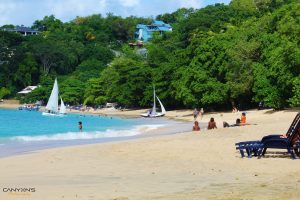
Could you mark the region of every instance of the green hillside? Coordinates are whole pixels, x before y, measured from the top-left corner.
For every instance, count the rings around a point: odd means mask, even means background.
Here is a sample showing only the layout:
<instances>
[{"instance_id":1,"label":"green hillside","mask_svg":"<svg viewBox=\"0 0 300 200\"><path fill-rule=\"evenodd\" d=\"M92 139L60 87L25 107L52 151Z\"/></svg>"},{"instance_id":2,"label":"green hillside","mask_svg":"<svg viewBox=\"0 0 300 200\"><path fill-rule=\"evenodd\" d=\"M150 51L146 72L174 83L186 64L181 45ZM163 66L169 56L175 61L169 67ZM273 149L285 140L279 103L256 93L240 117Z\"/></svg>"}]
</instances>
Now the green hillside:
<instances>
[{"instance_id":1,"label":"green hillside","mask_svg":"<svg viewBox=\"0 0 300 200\"><path fill-rule=\"evenodd\" d=\"M75 104L99 105L108 102L116 102L123 106L132 107L141 107L148 106L152 99L152 89L154 84L160 98L168 108L199 107L204 107L212 109L221 109L230 108L233 103L245 108L253 106L262 100L268 107L279 108L300 105L300 2L284 0L233 0L229 5L219 4L208 6L198 10L182 8L173 13L161 14L155 18L172 25L174 31L160 35L155 35L152 41L143 45L148 51L147 56L141 56L136 53L136 49L128 46L128 42L132 42L136 24L141 23L149 24L153 19L134 17L123 18L110 14L105 17L98 15L77 18L70 22L64 23L52 16L47 16L42 20L35 21L32 28L40 30L41 34L25 37L15 33L0 30L0 98L11 98L16 97L16 92L29 85L38 85L42 86L21 100L27 102L34 102L38 100L47 100L51 90L54 78L58 78L61 94L66 103ZM115 52L120 52L120 56L116 56Z\"/></svg>"}]
</instances>

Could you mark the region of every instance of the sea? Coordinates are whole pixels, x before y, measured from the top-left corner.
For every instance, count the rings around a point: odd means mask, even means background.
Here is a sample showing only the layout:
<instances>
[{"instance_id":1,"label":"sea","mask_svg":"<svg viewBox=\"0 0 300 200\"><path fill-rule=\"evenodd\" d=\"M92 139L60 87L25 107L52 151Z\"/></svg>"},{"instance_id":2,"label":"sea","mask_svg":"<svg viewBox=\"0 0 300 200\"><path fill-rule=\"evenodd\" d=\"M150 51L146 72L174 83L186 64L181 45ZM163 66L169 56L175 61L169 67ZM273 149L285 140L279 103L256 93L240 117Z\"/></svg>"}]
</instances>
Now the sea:
<instances>
[{"instance_id":1,"label":"sea","mask_svg":"<svg viewBox=\"0 0 300 200\"><path fill-rule=\"evenodd\" d=\"M89 144L127 140L158 135L174 134L179 132L183 132L191 129L191 125L186 123L176 121L168 120L164 118L126 118L111 116L83 114L68 114L64 116L43 116L41 112L20 110L4 109L0 109L0 157L4 157L12 155L28 153L44 149L66 146ZM83 126L82 132L78 127L78 122L82 122ZM157 133L158 128L162 130ZM148 134L143 134L146 130Z\"/></svg>"}]
</instances>

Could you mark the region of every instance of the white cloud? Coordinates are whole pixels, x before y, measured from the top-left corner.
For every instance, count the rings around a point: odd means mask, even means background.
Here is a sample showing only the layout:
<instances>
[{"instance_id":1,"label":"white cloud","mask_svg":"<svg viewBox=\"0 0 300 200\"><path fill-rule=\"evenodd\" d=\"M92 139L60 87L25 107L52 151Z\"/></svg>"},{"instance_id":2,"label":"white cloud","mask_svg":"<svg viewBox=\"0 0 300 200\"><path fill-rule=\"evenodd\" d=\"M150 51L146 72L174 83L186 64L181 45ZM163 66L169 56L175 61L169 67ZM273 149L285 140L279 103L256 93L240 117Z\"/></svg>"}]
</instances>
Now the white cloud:
<instances>
[{"instance_id":1,"label":"white cloud","mask_svg":"<svg viewBox=\"0 0 300 200\"><path fill-rule=\"evenodd\" d=\"M10 24L31 26L34 21L37 20L43 19L44 16L54 14L56 18L57 18L64 22L70 21L78 16L86 16L99 13L103 15L110 12L124 17L132 15L145 17L154 16L160 14L173 12L182 7L188 7L199 8L209 4L213 4L217 2L222 2L227 3L231 0L0 0L0 26L6 24Z\"/></svg>"},{"instance_id":2,"label":"white cloud","mask_svg":"<svg viewBox=\"0 0 300 200\"><path fill-rule=\"evenodd\" d=\"M55 17L60 19L64 21L66 21L70 20L71 15L73 19L77 16L83 16L101 13L105 13L107 4L106 0L86 0L82 1L72 0L64 0L63 3L61 1L57 0L48 0L47 5L47 9L51 11L51 13L55 15Z\"/></svg>"},{"instance_id":3,"label":"white cloud","mask_svg":"<svg viewBox=\"0 0 300 200\"><path fill-rule=\"evenodd\" d=\"M140 4L140 0L119 0L119 2L120 2L122 6L127 7L131 7L138 6Z\"/></svg>"},{"instance_id":4,"label":"white cloud","mask_svg":"<svg viewBox=\"0 0 300 200\"><path fill-rule=\"evenodd\" d=\"M178 0L178 2L180 6L181 7L191 8L190 7L196 8L200 8L202 5L202 1L198 0Z\"/></svg>"}]
</instances>

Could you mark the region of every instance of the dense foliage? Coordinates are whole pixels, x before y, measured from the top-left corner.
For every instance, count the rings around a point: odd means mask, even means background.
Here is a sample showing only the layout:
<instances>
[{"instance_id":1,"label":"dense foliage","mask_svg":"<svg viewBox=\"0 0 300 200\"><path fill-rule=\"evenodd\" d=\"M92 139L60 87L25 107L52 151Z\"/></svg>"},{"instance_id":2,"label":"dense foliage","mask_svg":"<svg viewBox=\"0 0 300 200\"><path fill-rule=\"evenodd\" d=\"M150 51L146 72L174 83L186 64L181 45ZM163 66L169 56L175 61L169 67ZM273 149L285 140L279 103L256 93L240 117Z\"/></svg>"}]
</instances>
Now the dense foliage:
<instances>
[{"instance_id":1,"label":"dense foliage","mask_svg":"<svg viewBox=\"0 0 300 200\"><path fill-rule=\"evenodd\" d=\"M29 85L41 85L38 89L28 95L23 101L32 102L39 100L47 100L55 77L58 79L62 96L68 104L81 104L96 105L108 102L116 102L122 105L130 107L148 106L152 99L153 84L160 98L168 108L189 107L204 107L214 109L227 108L234 104L239 105L244 108L252 106L262 101L267 106L277 108L300 105L300 13L300 3L292 0L233 0L229 5L219 4L209 6L198 10L182 8L173 13L164 14L157 16L157 20L162 20L172 25L173 31L162 36L155 35L152 41L144 45L147 50L147 55L139 54L139 49L130 48L127 43L133 40L136 23L151 23L151 19L133 17L123 18L109 14L106 18L99 15L94 15L87 17L78 17L69 23L64 23L52 16L47 16L42 20L37 20L32 27L41 30L40 35L23 37L18 34L4 31L0 31L0 98L14 96L17 91Z\"/></svg>"}]
</instances>

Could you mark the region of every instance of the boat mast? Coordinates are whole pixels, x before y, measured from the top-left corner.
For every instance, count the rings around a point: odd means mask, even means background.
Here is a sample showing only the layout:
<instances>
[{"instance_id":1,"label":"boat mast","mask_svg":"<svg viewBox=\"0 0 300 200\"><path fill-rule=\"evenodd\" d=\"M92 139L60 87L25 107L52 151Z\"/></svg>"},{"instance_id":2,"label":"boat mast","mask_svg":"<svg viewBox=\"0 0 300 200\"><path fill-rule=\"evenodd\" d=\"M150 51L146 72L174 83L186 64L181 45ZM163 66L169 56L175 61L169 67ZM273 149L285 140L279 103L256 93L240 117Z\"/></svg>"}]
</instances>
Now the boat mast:
<instances>
[{"instance_id":1,"label":"boat mast","mask_svg":"<svg viewBox=\"0 0 300 200\"><path fill-rule=\"evenodd\" d=\"M154 101L153 106L152 113L150 114L155 115L156 115L156 99L155 86L153 86L153 99L154 99L153 103Z\"/></svg>"}]
</instances>

